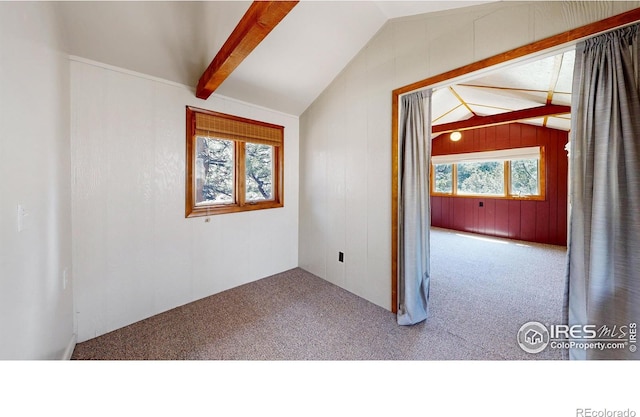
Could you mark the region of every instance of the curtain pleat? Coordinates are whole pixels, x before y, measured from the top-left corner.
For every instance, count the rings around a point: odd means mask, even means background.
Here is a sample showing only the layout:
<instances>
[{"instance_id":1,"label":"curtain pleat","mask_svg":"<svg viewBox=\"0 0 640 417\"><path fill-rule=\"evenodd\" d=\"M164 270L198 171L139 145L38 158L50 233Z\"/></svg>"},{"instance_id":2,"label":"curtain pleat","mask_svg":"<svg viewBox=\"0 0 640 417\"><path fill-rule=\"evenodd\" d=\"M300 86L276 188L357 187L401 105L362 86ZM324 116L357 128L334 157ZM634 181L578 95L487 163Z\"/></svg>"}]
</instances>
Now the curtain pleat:
<instances>
[{"instance_id":1,"label":"curtain pleat","mask_svg":"<svg viewBox=\"0 0 640 417\"><path fill-rule=\"evenodd\" d=\"M401 103L401 118L399 144L399 183L398 268L398 298L399 303L397 320L400 325L411 325L427 319L430 281L429 258L430 206L429 186L431 145L430 130L430 112L431 90L426 90L403 96Z\"/></svg>"},{"instance_id":2,"label":"curtain pleat","mask_svg":"<svg viewBox=\"0 0 640 417\"><path fill-rule=\"evenodd\" d=\"M595 325L600 339L628 338L632 325L640 321L640 96L638 88L638 26L635 25L591 38L579 44L576 51L572 98L572 123L570 137L570 219L568 247L568 262L565 301L565 320L570 325ZM568 351L570 359L640 359L631 342L623 348L587 349L573 348Z\"/></svg>"}]
</instances>

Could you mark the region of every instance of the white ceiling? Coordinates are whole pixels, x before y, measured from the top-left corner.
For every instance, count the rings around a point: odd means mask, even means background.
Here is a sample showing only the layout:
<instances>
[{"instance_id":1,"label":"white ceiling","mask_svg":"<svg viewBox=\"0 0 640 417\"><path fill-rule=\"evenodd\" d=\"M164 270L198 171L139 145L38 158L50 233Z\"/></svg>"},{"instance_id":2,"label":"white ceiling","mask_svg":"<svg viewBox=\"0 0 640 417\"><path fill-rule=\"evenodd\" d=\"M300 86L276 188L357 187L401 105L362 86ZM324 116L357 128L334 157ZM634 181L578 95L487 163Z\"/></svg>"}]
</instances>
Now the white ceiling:
<instances>
[{"instance_id":1,"label":"white ceiling","mask_svg":"<svg viewBox=\"0 0 640 417\"><path fill-rule=\"evenodd\" d=\"M478 78L435 90L432 97L432 122L433 126L467 119L477 116L488 116L552 104L571 106L572 79L575 54L573 49L563 53L520 65L497 70ZM570 127L570 113L558 116L526 120L521 122L530 124L568 131Z\"/></svg>"},{"instance_id":2,"label":"white ceiling","mask_svg":"<svg viewBox=\"0 0 640 417\"><path fill-rule=\"evenodd\" d=\"M300 115L318 96L383 25L388 19L479 4L487 1L301 1L218 89L216 93L291 114ZM161 2L149 1L134 2L126 1L105 2L91 1L57 3L62 25L65 29L69 54L82 57L195 87L199 78L250 5L250 1Z\"/></svg>"}]
</instances>

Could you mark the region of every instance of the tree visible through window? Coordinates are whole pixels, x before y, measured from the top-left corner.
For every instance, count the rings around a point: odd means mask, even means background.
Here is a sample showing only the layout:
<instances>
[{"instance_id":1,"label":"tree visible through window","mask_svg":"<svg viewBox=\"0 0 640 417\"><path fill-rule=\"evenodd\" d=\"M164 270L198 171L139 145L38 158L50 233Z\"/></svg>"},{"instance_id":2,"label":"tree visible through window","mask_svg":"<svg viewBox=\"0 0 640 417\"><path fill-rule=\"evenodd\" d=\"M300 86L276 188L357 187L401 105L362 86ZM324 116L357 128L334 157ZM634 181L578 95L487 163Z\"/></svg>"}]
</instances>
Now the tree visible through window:
<instances>
[{"instance_id":1,"label":"tree visible through window","mask_svg":"<svg viewBox=\"0 0 640 417\"><path fill-rule=\"evenodd\" d=\"M500 195L504 195L504 164L500 162L474 162L470 163L461 163L457 164L457 188L458 194L479 194Z\"/></svg>"},{"instance_id":2,"label":"tree visible through window","mask_svg":"<svg viewBox=\"0 0 640 417\"><path fill-rule=\"evenodd\" d=\"M434 167L434 178L435 192L440 193L451 193L453 185L453 164L435 164Z\"/></svg>"},{"instance_id":3,"label":"tree visible through window","mask_svg":"<svg viewBox=\"0 0 640 417\"><path fill-rule=\"evenodd\" d=\"M267 208L283 207L283 127L208 111L187 107L187 169L186 216L191 217Z\"/></svg>"},{"instance_id":4,"label":"tree visible through window","mask_svg":"<svg viewBox=\"0 0 640 417\"><path fill-rule=\"evenodd\" d=\"M544 199L544 153L541 147L524 148L450 155L439 155L432 158L433 171L431 188L433 194L468 196L488 196L510 198L521 198Z\"/></svg>"},{"instance_id":5,"label":"tree visible through window","mask_svg":"<svg viewBox=\"0 0 640 417\"><path fill-rule=\"evenodd\" d=\"M511 177L510 182L511 188L510 192L512 195L523 196L539 195L539 189L538 160L534 159L527 159L525 160L514 160L510 161L510 171Z\"/></svg>"},{"instance_id":6,"label":"tree visible through window","mask_svg":"<svg viewBox=\"0 0 640 417\"><path fill-rule=\"evenodd\" d=\"M251 201L264 200L270 200L273 196L272 192L273 172L273 147L266 145L260 144L246 143L246 180L247 188L246 199Z\"/></svg>"},{"instance_id":7,"label":"tree visible through window","mask_svg":"<svg viewBox=\"0 0 640 417\"><path fill-rule=\"evenodd\" d=\"M197 137L196 178L196 205L222 203L229 203L234 201L234 141L216 139L205 137Z\"/></svg>"}]
</instances>

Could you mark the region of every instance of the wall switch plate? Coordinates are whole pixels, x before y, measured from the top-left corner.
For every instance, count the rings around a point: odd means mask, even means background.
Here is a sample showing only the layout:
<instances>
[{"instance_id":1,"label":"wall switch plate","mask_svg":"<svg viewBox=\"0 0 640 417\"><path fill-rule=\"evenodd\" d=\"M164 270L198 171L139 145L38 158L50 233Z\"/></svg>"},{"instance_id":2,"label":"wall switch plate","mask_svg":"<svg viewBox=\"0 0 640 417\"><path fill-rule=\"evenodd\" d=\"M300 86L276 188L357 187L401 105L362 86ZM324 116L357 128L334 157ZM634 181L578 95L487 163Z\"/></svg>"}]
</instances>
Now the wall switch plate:
<instances>
[{"instance_id":1,"label":"wall switch plate","mask_svg":"<svg viewBox=\"0 0 640 417\"><path fill-rule=\"evenodd\" d=\"M64 268L62 275L62 278L63 290L66 290L67 288L70 284L70 276L68 268Z\"/></svg>"},{"instance_id":2,"label":"wall switch plate","mask_svg":"<svg viewBox=\"0 0 640 417\"><path fill-rule=\"evenodd\" d=\"M24 207L20 204L18 204L17 209L17 230L18 232L22 232L25 228L25 217L28 216L28 213Z\"/></svg>"},{"instance_id":3,"label":"wall switch plate","mask_svg":"<svg viewBox=\"0 0 640 417\"><path fill-rule=\"evenodd\" d=\"M343 252L339 252L338 261L340 262L344 262L344 254Z\"/></svg>"}]
</instances>

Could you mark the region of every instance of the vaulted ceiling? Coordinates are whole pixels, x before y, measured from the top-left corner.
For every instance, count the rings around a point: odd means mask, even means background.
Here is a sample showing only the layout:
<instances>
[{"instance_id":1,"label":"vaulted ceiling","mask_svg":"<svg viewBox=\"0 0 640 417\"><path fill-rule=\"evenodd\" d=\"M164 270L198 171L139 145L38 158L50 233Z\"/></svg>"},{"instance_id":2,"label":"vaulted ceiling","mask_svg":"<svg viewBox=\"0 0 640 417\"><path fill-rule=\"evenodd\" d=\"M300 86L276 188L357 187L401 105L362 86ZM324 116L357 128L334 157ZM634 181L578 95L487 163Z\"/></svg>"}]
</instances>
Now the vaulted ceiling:
<instances>
[{"instance_id":1,"label":"vaulted ceiling","mask_svg":"<svg viewBox=\"0 0 640 417\"><path fill-rule=\"evenodd\" d=\"M479 4L487 1L303 1L296 6L218 88L216 93L294 115L300 115L389 19ZM195 88L201 75L222 46L251 4L249 1L162 2L148 1L135 2L125 1L57 2L62 27L66 30L67 47L70 54L187 85Z\"/></svg>"},{"instance_id":2,"label":"vaulted ceiling","mask_svg":"<svg viewBox=\"0 0 640 417\"><path fill-rule=\"evenodd\" d=\"M506 120L509 114L523 115L519 122L569 131L570 127L570 114L567 110L571 103L572 81L575 51L570 50L563 53L515 66L495 71L481 77L435 90L432 99L432 123L434 130L448 131L457 130L455 126L464 126L466 123L454 123L464 120L470 120L467 125L486 120L501 120L495 115L504 115ZM536 117L541 114L545 116Z\"/></svg>"}]
</instances>

